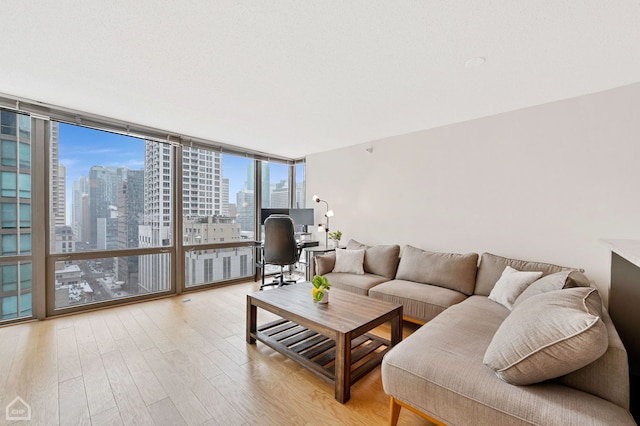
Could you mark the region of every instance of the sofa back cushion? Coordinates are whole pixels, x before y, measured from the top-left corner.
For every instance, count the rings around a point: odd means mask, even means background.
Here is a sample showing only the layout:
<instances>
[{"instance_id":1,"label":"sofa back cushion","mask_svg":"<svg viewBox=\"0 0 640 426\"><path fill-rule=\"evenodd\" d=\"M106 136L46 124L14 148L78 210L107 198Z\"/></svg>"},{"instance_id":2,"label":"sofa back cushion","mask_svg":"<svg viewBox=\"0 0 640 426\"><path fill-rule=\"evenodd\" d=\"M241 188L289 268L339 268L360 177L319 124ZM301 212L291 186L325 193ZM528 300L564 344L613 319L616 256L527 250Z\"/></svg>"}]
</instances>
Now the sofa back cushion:
<instances>
[{"instance_id":1,"label":"sofa back cushion","mask_svg":"<svg viewBox=\"0 0 640 426\"><path fill-rule=\"evenodd\" d=\"M479 295L488 296L496 283L498 281L506 267L509 266L519 271L541 271L544 276L565 270L576 270L578 269L539 262L534 262L523 260L507 258L488 253L483 253L480 262L477 272L474 294Z\"/></svg>"},{"instance_id":2,"label":"sofa back cushion","mask_svg":"<svg viewBox=\"0 0 640 426\"><path fill-rule=\"evenodd\" d=\"M457 291L467 295L473 295L478 258L477 253L463 254L430 252L407 245L403 250L395 279L435 285Z\"/></svg>"},{"instance_id":3,"label":"sofa back cushion","mask_svg":"<svg viewBox=\"0 0 640 426\"><path fill-rule=\"evenodd\" d=\"M566 270L544 276L531 284L518 296L513 305L514 308L525 300L533 296L550 291L558 290L567 288L582 287L590 287L590 283L587 277L582 272L570 270Z\"/></svg>"},{"instance_id":4,"label":"sofa back cushion","mask_svg":"<svg viewBox=\"0 0 640 426\"><path fill-rule=\"evenodd\" d=\"M351 250L361 249L365 249L369 247L369 246L353 239L350 239L347 243L346 249Z\"/></svg>"},{"instance_id":5,"label":"sofa back cushion","mask_svg":"<svg viewBox=\"0 0 640 426\"><path fill-rule=\"evenodd\" d=\"M352 250L365 249L364 265L364 272L381 276L390 279L395 277L399 261L400 249L400 245L385 245L369 246L352 239L347 244L347 249Z\"/></svg>"}]
</instances>

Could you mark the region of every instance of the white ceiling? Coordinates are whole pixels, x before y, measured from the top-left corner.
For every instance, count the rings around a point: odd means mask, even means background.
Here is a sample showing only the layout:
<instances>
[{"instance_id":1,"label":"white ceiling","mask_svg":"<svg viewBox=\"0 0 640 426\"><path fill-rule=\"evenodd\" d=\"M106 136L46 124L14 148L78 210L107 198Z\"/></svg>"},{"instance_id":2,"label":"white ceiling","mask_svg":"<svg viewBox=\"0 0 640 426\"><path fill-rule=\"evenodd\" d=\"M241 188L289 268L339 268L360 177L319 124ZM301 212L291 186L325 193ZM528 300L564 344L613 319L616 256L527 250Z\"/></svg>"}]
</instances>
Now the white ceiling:
<instances>
[{"instance_id":1,"label":"white ceiling","mask_svg":"<svg viewBox=\"0 0 640 426\"><path fill-rule=\"evenodd\" d=\"M495 0L426 0L422 1L338 0L220 0L59 0L48 2L9 0L0 4L0 92L16 96L290 158L453 123L612 88L640 81L640 2L636 0L541 0L537 1ZM483 56L487 62L477 67L464 67L467 60Z\"/></svg>"}]
</instances>

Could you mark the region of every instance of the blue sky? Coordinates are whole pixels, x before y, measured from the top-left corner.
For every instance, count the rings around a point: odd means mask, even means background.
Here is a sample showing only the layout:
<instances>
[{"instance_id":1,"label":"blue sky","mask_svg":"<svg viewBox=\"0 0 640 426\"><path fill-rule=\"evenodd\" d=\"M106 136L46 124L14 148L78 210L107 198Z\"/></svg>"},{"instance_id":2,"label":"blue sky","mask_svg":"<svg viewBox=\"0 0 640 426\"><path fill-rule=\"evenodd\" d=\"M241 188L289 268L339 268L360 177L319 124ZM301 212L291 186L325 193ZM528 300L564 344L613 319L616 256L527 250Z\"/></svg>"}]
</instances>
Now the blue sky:
<instances>
[{"instance_id":1,"label":"blue sky","mask_svg":"<svg viewBox=\"0 0 640 426\"><path fill-rule=\"evenodd\" d=\"M135 170L144 169L144 140L132 137L87 128L68 124L59 123L59 162L66 167L67 212L70 213L71 193L72 183L82 176L88 176L90 168L97 165L103 166L124 167ZM224 154L223 159L223 177L230 179L230 202L235 202L237 193L243 186L247 178L247 166L252 160L246 158ZM275 165L271 170L271 184L287 178L287 167L282 165Z\"/></svg>"}]
</instances>

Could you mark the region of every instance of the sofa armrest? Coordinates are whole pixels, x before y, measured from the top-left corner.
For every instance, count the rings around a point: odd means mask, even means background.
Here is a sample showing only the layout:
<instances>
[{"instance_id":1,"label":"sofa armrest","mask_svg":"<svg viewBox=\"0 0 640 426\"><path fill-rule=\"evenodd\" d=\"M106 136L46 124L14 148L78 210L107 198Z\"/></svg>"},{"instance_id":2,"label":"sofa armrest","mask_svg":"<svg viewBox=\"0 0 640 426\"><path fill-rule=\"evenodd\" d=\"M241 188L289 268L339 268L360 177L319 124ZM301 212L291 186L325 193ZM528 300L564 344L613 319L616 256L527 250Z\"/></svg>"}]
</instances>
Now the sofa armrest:
<instances>
[{"instance_id":1,"label":"sofa armrest","mask_svg":"<svg viewBox=\"0 0 640 426\"><path fill-rule=\"evenodd\" d=\"M628 410L630 399L630 391L629 374L627 353L616 329L607 311L603 309L602 319L608 329L609 346L604 355L592 363L580 369L558 379L559 383L596 395Z\"/></svg>"},{"instance_id":2,"label":"sofa armrest","mask_svg":"<svg viewBox=\"0 0 640 426\"><path fill-rule=\"evenodd\" d=\"M317 255L313 257L314 270L312 270L312 276L319 275L324 275L332 271L335 266L336 256L335 252L331 252L326 254L321 255Z\"/></svg>"}]
</instances>

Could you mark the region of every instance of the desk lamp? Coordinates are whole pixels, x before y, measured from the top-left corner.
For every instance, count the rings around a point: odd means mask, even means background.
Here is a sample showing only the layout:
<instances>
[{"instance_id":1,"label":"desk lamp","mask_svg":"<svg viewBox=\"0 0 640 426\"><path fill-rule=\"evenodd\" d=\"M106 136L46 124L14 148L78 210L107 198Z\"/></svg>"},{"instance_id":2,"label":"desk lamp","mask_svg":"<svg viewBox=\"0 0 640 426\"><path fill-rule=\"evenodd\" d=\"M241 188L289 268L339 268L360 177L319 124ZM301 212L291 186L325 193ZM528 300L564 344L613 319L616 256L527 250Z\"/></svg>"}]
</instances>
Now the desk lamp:
<instances>
[{"instance_id":1,"label":"desk lamp","mask_svg":"<svg viewBox=\"0 0 640 426\"><path fill-rule=\"evenodd\" d=\"M329 218L334 216L334 212L331 210L329 210L329 206L327 201L320 199L318 195L313 195L312 200L318 203L322 202L326 204L327 210L324 215L326 218L326 225L321 223L318 227L318 232L325 232L325 248L328 248L328 244L329 222Z\"/></svg>"}]
</instances>

